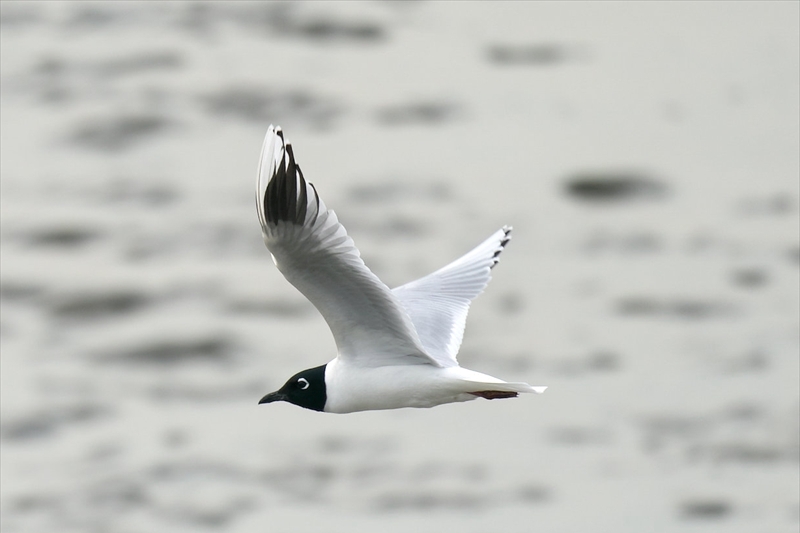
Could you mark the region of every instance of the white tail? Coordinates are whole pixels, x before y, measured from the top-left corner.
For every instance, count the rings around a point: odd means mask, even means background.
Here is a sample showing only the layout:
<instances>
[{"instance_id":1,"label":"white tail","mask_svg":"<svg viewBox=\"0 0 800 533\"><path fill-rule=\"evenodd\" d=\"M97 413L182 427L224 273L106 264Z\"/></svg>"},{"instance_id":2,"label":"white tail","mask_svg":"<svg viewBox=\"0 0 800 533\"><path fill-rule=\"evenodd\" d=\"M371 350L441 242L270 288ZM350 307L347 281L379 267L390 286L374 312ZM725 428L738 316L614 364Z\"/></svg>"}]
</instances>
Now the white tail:
<instances>
[{"instance_id":1,"label":"white tail","mask_svg":"<svg viewBox=\"0 0 800 533\"><path fill-rule=\"evenodd\" d=\"M485 382L469 381L470 388L474 385L475 391L499 391L521 393L533 393L542 394L547 388L547 386L530 386L529 384L521 382Z\"/></svg>"}]
</instances>

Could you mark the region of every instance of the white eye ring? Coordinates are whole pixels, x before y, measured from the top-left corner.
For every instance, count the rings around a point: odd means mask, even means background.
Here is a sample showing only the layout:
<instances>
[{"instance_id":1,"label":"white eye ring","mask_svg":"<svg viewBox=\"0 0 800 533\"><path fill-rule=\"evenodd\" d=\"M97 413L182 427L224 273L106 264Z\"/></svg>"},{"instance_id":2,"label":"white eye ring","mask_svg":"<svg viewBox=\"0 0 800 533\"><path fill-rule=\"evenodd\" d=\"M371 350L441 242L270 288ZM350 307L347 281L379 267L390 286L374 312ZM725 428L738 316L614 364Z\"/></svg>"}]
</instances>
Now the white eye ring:
<instances>
[{"instance_id":1,"label":"white eye ring","mask_svg":"<svg viewBox=\"0 0 800 533\"><path fill-rule=\"evenodd\" d=\"M309 386L309 382L304 378L298 378L297 382L301 390L306 390Z\"/></svg>"}]
</instances>

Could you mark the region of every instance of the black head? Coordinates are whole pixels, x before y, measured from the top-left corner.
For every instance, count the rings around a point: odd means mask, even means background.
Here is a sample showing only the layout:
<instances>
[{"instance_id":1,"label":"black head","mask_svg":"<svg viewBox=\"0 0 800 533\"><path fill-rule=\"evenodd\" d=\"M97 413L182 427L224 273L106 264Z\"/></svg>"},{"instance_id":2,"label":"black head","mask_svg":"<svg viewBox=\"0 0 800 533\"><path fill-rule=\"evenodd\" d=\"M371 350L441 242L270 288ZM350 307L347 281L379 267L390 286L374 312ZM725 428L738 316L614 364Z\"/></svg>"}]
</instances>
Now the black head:
<instances>
[{"instance_id":1,"label":"black head","mask_svg":"<svg viewBox=\"0 0 800 533\"><path fill-rule=\"evenodd\" d=\"M312 410L323 411L327 400L325 380L325 370L326 364L318 367L302 371L291 378L277 391L266 395L258 402L261 404L279 401L285 401Z\"/></svg>"}]
</instances>

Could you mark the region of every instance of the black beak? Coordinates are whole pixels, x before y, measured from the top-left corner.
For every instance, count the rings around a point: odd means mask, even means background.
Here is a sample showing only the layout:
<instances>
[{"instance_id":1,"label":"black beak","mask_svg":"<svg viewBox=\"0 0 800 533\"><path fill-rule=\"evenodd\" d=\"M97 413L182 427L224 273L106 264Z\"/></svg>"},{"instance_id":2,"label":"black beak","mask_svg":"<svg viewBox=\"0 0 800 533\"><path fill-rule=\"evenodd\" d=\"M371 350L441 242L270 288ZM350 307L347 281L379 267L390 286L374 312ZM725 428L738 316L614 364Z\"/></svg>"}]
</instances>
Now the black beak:
<instances>
[{"instance_id":1,"label":"black beak","mask_svg":"<svg viewBox=\"0 0 800 533\"><path fill-rule=\"evenodd\" d=\"M281 391L278 391L267 394L257 403L261 404L270 403L278 401L286 401L287 397Z\"/></svg>"}]
</instances>

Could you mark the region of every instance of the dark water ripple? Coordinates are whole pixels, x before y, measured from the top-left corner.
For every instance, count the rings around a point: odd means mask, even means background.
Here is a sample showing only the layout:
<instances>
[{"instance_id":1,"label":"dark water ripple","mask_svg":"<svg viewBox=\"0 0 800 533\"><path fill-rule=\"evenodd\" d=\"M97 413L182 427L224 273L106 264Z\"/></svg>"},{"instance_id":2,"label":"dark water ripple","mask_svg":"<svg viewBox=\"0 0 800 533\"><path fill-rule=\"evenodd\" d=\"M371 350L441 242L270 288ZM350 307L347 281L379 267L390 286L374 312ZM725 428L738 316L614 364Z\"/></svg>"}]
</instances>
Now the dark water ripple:
<instances>
[{"instance_id":1,"label":"dark water ripple","mask_svg":"<svg viewBox=\"0 0 800 533\"><path fill-rule=\"evenodd\" d=\"M729 501L722 499L693 499L682 502L679 506L679 513L682 518L693 520L718 520L728 517L733 511L733 506Z\"/></svg>"},{"instance_id":2,"label":"dark water ripple","mask_svg":"<svg viewBox=\"0 0 800 533\"><path fill-rule=\"evenodd\" d=\"M49 306L51 315L56 318L75 320L90 321L107 318L112 318L128 314L142 309L152 301L148 296L142 293L128 290L88 293L65 294L51 299Z\"/></svg>"},{"instance_id":3,"label":"dark water ripple","mask_svg":"<svg viewBox=\"0 0 800 533\"><path fill-rule=\"evenodd\" d=\"M602 204L617 204L635 201L660 199L664 198L668 189L665 183L643 173L627 171L584 171L575 174L565 180L564 190L568 196L582 202Z\"/></svg>"},{"instance_id":4,"label":"dark water ripple","mask_svg":"<svg viewBox=\"0 0 800 533\"><path fill-rule=\"evenodd\" d=\"M269 86L232 86L207 94L201 98L207 113L220 117L229 117L244 121L262 123L278 123L291 119L292 123L303 123L319 128L331 127L344 111L344 106L331 97L316 94L306 89L296 89L278 90Z\"/></svg>"},{"instance_id":5,"label":"dark water ripple","mask_svg":"<svg viewBox=\"0 0 800 533\"><path fill-rule=\"evenodd\" d=\"M419 124L436 125L452 121L461 116L463 112L461 106L451 102L427 101L421 101L402 104L389 105L379 108L375 114L378 123L387 126L398 126Z\"/></svg>"},{"instance_id":6,"label":"dark water ripple","mask_svg":"<svg viewBox=\"0 0 800 533\"><path fill-rule=\"evenodd\" d=\"M70 136L71 141L81 146L101 151L118 151L130 148L149 138L163 132L174 125L173 121L161 115L143 114L126 114L124 115L115 115L84 120L82 124L78 125Z\"/></svg>"},{"instance_id":7,"label":"dark water ripple","mask_svg":"<svg viewBox=\"0 0 800 533\"><path fill-rule=\"evenodd\" d=\"M50 437L58 430L64 426L89 422L96 420L108 414L108 409L99 405L90 403L61 406L55 405L43 410L17 416L8 421L4 420L1 426L2 441L23 441Z\"/></svg>"},{"instance_id":8,"label":"dark water ripple","mask_svg":"<svg viewBox=\"0 0 800 533\"><path fill-rule=\"evenodd\" d=\"M502 66L516 66L551 67L569 62L579 57L578 50L573 47L560 43L532 43L508 44L492 44L486 48L486 57L491 64Z\"/></svg>"},{"instance_id":9,"label":"dark water ripple","mask_svg":"<svg viewBox=\"0 0 800 533\"><path fill-rule=\"evenodd\" d=\"M746 405L735 405L729 408L714 412L690 415L650 415L640 423L644 452L656 455L675 453L689 464L742 465L789 464L800 462L800 443L792 434L797 425L790 412L768 411L760 406Z\"/></svg>"},{"instance_id":10,"label":"dark water ripple","mask_svg":"<svg viewBox=\"0 0 800 533\"><path fill-rule=\"evenodd\" d=\"M23 239L28 245L36 247L68 249L76 249L98 240L104 235L97 227L90 227L83 225L76 225L68 223L62 223L57 226L51 227L44 227L28 231L23 235Z\"/></svg>"},{"instance_id":11,"label":"dark water ripple","mask_svg":"<svg viewBox=\"0 0 800 533\"><path fill-rule=\"evenodd\" d=\"M615 304L616 311L619 315L634 317L658 317L675 318L691 320L729 318L736 315L738 310L734 304L724 301L693 299L680 298L666 299L649 296L626 296L618 299Z\"/></svg>"},{"instance_id":12,"label":"dark water ripple","mask_svg":"<svg viewBox=\"0 0 800 533\"><path fill-rule=\"evenodd\" d=\"M348 198L359 205L370 204L402 204L406 202L416 202L423 201L439 203L454 201L454 194L451 184L445 181L431 179L422 184L409 183L400 177L379 181L375 180L369 183L363 183L349 187Z\"/></svg>"},{"instance_id":13,"label":"dark water ripple","mask_svg":"<svg viewBox=\"0 0 800 533\"><path fill-rule=\"evenodd\" d=\"M116 351L95 356L94 360L99 363L110 364L110 363L129 364L139 366L188 364L199 362L213 362L231 364L232 355L234 351L234 343L226 337L212 336L201 334L196 338L183 340L175 339L156 339L143 341L140 346L130 347L123 347Z\"/></svg>"}]
</instances>

